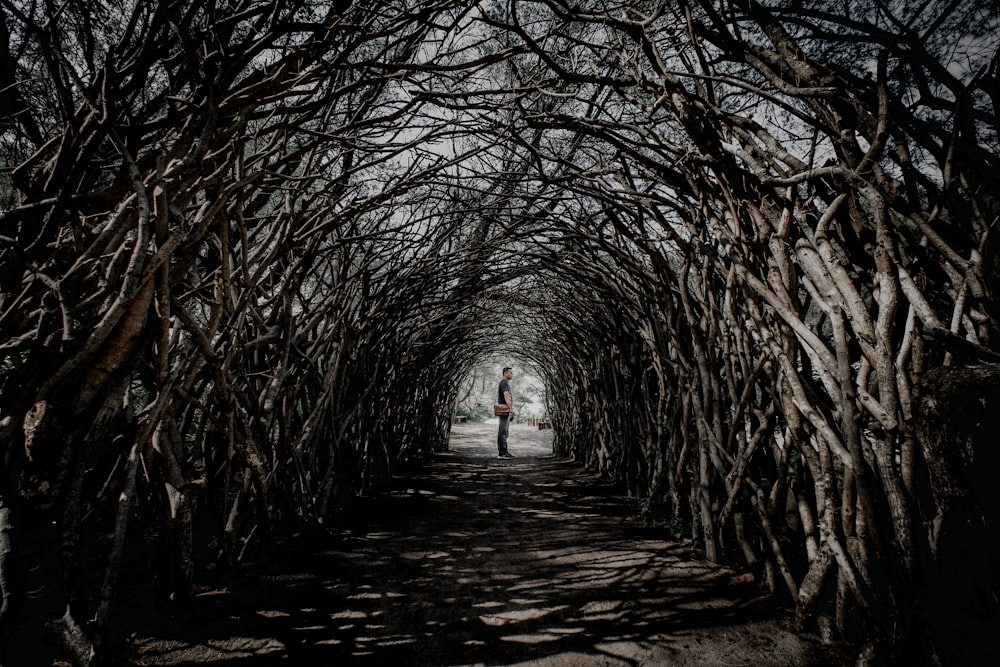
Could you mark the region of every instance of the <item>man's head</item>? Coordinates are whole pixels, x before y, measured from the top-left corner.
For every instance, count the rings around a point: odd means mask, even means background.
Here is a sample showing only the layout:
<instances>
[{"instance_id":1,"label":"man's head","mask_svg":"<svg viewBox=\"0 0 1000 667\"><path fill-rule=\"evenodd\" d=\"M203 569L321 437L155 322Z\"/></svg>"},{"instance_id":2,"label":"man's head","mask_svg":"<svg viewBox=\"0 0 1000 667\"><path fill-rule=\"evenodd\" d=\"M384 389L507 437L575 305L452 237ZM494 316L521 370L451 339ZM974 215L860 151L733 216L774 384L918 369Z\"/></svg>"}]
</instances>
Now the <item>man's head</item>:
<instances>
[{"instance_id":1,"label":"man's head","mask_svg":"<svg viewBox=\"0 0 1000 667\"><path fill-rule=\"evenodd\" d=\"M504 378L508 380L512 379L512 371L511 367L504 367L502 373Z\"/></svg>"}]
</instances>

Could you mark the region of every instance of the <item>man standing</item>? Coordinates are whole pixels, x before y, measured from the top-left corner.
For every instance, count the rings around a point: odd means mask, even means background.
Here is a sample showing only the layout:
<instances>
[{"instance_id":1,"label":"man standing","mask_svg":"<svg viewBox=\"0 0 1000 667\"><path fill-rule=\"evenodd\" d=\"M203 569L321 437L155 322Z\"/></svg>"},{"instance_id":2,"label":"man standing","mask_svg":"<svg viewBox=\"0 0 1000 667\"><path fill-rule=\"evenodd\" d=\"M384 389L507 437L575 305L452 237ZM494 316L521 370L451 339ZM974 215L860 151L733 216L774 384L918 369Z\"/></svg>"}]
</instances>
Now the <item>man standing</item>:
<instances>
[{"instance_id":1,"label":"man standing","mask_svg":"<svg viewBox=\"0 0 1000 667\"><path fill-rule=\"evenodd\" d=\"M500 416L497 440L499 453L498 458L504 459L511 458L515 458L508 451L507 443L510 421L514 415L514 411L509 381L512 377L512 371L510 367L504 367L502 373L503 377L498 386L498 394L497 403L507 405L509 412L507 416Z\"/></svg>"}]
</instances>

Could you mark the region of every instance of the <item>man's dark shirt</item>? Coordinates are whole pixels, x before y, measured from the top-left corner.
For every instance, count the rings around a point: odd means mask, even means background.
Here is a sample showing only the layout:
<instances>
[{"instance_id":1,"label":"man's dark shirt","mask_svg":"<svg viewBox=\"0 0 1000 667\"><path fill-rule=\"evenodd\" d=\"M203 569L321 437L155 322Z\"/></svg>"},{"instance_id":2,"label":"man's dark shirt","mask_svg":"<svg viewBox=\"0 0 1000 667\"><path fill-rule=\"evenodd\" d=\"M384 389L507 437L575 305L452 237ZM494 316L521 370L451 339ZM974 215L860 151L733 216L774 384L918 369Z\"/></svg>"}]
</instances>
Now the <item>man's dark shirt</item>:
<instances>
[{"instance_id":1,"label":"man's dark shirt","mask_svg":"<svg viewBox=\"0 0 1000 667\"><path fill-rule=\"evenodd\" d=\"M506 404L506 401L504 395L505 392L510 392L510 387L509 383L506 379L502 379L499 385L498 390L498 395L497 404Z\"/></svg>"}]
</instances>

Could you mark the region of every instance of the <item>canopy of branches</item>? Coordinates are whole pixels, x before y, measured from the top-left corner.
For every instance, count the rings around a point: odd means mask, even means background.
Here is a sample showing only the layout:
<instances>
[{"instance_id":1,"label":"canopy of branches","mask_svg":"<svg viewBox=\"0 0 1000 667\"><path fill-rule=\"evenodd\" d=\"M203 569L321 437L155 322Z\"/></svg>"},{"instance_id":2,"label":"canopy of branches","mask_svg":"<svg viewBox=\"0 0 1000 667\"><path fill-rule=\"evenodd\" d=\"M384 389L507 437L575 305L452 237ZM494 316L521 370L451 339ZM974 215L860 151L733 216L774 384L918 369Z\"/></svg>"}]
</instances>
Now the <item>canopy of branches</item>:
<instances>
[{"instance_id":1,"label":"canopy of branches","mask_svg":"<svg viewBox=\"0 0 1000 667\"><path fill-rule=\"evenodd\" d=\"M46 519L60 542L64 584L49 591L69 605L64 631L81 663L101 652L127 534L175 543L167 596L182 603L191 597L192 553L210 543L218 560L232 562L268 546L277 534L325 524L347 501L445 444L463 381L484 357L517 357L543 377L558 449L624 483L713 559L749 568L766 587L793 600L803 628L831 614L840 633L892 658L965 655L951 621L977 632L997 619L998 501L969 461L991 466L998 455L978 445L996 401L1000 189L998 11L991 0L853 2L536 0L329 2L309 0L0 0L0 417L5 464L0 517L0 630L9 631L31 569L15 538L22 526ZM79 577L88 535L115 535L101 550L102 577ZM972 614L938 622L909 611L937 606ZM190 529L199 516L215 527L203 545Z\"/></svg>"}]
</instances>

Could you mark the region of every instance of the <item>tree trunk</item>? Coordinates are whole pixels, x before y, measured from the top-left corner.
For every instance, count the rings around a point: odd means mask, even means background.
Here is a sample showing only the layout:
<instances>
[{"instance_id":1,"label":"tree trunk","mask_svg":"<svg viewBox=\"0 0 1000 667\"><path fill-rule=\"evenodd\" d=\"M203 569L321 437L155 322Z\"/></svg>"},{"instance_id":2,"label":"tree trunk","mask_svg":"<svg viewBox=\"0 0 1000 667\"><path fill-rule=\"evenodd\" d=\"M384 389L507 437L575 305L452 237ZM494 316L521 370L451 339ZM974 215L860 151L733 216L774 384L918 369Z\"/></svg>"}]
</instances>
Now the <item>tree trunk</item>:
<instances>
[{"instance_id":1,"label":"tree trunk","mask_svg":"<svg viewBox=\"0 0 1000 667\"><path fill-rule=\"evenodd\" d=\"M974 663L982 656L1000 654L1000 610L994 590L995 565L1000 559L996 529L998 496L995 474L1000 458L996 446L996 435L1000 429L1000 363L971 367L943 367L929 370L922 379L916 429L928 467L936 508L931 531L921 606L923 614L936 617L927 629L942 660L948 664ZM989 471L985 476L977 475L980 470ZM941 617L937 614L946 609L950 610Z\"/></svg>"}]
</instances>

